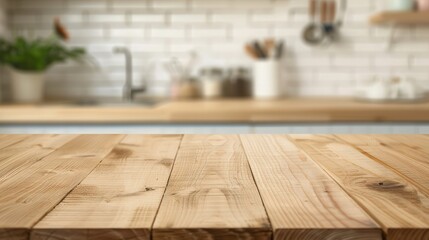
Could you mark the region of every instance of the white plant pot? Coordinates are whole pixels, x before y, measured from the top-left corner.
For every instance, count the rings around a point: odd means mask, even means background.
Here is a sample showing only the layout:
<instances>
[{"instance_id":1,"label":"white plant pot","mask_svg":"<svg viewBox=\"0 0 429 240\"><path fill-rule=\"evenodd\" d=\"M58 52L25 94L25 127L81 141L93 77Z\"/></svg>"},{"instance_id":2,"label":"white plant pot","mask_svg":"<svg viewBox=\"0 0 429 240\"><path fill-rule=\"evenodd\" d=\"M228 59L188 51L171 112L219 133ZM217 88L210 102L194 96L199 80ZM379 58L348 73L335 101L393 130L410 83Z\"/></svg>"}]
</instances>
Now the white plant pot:
<instances>
[{"instance_id":1,"label":"white plant pot","mask_svg":"<svg viewBox=\"0 0 429 240\"><path fill-rule=\"evenodd\" d=\"M19 103L38 103L43 101L44 95L45 73L20 71L15 69L11 69L11 77L12 97L13 101Z\"/></svg>"},{"instance_id":2,"label":"white plant pot","mask_svg":"<svg viewBox=\"0 0 429 240\"><path fill-rule=\"evenodd\" d=\"M279 61L273 60L263 60L255 62L253 72L254 75L253 80L253 97L260 99L270 99L277 98L281 97L282 93L281 88L281 82L280 65Z\"/></svg>"}]
</instances>

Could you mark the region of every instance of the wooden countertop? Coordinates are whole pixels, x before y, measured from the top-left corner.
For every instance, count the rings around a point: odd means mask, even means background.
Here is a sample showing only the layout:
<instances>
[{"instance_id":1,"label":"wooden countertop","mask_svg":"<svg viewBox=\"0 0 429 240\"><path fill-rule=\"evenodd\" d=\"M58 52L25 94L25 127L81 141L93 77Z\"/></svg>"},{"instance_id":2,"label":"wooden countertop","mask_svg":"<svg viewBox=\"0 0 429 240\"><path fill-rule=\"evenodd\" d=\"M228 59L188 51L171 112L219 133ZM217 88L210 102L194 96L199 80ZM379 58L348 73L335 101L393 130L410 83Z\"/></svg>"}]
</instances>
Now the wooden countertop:
<instances>
[{"instance_id":1,"label":"wooden countertop","mask_svg":"<svg viewBox=\"0 0 429 240\"><path fill-rule=\"evenodd\" d=\"M0 105L0 123L24 124L29 123L276 123L301 122L429 122L429 102L406 104L391 103L387 104L358 102L350 99L338 98L318 98L316 99L288 99L264 101L248 100L175 101L162 103L153 107L83 107L68 105Z\"/></svg>"},{"instance_id":2,"label":"wooden countertop","mask_svg":"<svg viewBox=\"0 0 429 240\"><path fill-rule=\"evenodd\" d=\"M429 136L424 135L46 135L0 135L0 239L9 240L130 239L215 239L279 239L302 240L337 239L382 239L382 233L390 240L402 239L423 240L429 238Z\"/></svg>"}]
</instances>

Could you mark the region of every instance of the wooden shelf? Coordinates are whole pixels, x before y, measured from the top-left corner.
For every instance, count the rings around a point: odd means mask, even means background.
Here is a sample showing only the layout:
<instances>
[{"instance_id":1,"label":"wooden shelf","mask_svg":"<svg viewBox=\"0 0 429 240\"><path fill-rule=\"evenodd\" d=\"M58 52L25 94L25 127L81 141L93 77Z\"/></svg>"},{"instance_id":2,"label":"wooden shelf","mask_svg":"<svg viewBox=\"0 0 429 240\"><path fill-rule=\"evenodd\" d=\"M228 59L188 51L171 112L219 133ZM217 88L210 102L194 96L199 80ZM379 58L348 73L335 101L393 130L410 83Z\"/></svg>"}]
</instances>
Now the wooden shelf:
<instances>
[{"instance_id":1,"label":"wooden shelf","mask_svg":"<svg viewBox=\"0 0 429 240\"><path fill-rule=\"evenodd\" d=\"M391 11L393 12L384 12L378 13L372 16L371 15L370 22L372 24L403 24L414 25L429 24L429 12L418 12L414 11L406 12L395 12Z\"/></svg>"}]
</instances>

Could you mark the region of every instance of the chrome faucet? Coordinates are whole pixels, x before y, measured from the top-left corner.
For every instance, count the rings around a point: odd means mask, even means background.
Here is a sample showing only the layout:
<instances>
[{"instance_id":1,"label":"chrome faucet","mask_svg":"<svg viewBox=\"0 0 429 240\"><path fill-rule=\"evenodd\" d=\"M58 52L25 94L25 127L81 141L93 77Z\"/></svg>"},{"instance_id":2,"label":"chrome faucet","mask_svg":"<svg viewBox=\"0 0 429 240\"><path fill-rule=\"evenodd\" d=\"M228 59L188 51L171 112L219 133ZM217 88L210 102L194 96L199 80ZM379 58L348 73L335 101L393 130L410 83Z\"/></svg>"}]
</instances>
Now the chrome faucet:
<instances>
[{"instance_id":1,"label":"chrome faucet","mask_svg":"<svg viewBox=\"0 0 429 240\"><path fill-rule=\"evenodd\" d=\"M117 54L124 54L126 62L126 79L125 84L123 90L123 97L125 101L131 102L134 100L134 96L136 93L145 92L146 88L145 87L139 88L134 88L133 85L133 75L132 77L133 72L133 68L132 55L129 49L125 47L115 47L113 51Z\"/></svg>"}]
</instances>

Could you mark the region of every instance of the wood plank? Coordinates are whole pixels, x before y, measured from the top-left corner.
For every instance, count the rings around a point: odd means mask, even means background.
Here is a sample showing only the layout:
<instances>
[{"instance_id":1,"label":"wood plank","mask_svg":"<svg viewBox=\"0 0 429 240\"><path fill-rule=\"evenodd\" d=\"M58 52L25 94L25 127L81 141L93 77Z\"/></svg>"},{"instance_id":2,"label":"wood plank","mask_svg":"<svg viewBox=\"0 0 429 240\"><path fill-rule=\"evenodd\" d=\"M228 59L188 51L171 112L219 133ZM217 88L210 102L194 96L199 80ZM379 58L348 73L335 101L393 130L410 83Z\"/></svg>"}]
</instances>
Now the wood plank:
<instances>
[{"instance_id":1,"label":"wood plank","mask_svg":"<svg viewBox=\"0 0 429 240\"><path fill-rule=\"evenodd\" d=\"M15 134L11 134L9 135L0 135L0 149L3 149L7 147L17 143L24 140L26 138L30 136L28 135Z\"/></svg>"},{"instance_id":2,"label":"wood plank","mask_svg":"<svg viewBox=\"0 0 429 240\"><path fill-rule=\"evenodd\" d=\"M397 174L389 168L375 161L362 153L354 147L348 144L338 141L335 137L327 135L291 135L299 147L301 147L312 159L316 161L374 218L384 229L388 239L409 239L418 240L428 239L429 235L429 198L415 186Z\"/></svg>"},{"instance_id":3,"label":"wood plank","mask_svg":"<svg viewBox=\"0 0 429 240\"><path fill-rule=\"evenodd\" d=\"M273 100L261 101L250 99L226 99L204 100L186 100L166 102L159 105L145 108L140 106L120 107L104 107L76 106L64 104L28 105L0 105L0 123L8 124L29 123L62 123L66 124L75 123L121 123L229 123L233 122L240 123L261 123L332 122L421 122L425 123L429 121L429 100L418 104L389 103L391 104L377 103L370 104L359 102L349 98L287 98Z\"/></svg>"},{"instance_id":4,"label":"wood plank","mask_svg":"<svg viewBox=\"0 0 429 240\"><path fill-rule=\"evenodd\" d=\"M26 169L30 166L51 153L71 140L78 135L30 135L26 139L6 148L2 149L0 156L0 184L10 178L22 171Z\"/></svg>"},{"instance_id":5,"label":"wood plank","mask_svg":"<svg viewBox=\"0 0 429 240\"><path fill-rule=\"evenodd\" d=\"M220 239L271 239L272 234L268 218L266 214L238 136L230 135L186 135L182 141L166 191L154 224L153 233L153 239Z\"/></svg>"},{"instance_id":6,"label":"wood plank","mask_svg":"<svg viewBox=\"0 0 429 240\"><path fill-rule=\"evenodd\" d=\"M10 178L0 184L0 228L3 236L7 236L8 232L18 229L27 229L27 233L32 226L54 207L85 177L93 170L96 166L112 149L124 136L120 135L83 135L77 137L49 155Z\"/></svg>"},{"instance_id":7,"label":"wood plank","mask_svg":"<svg viewBox=\"0 0 429 240\"><path fill-rule=\"evenodd\" d=\"M427 12L423 11L386 11L388 12L383 12L375 14L376 15L371 16L370 21L370 23L375 24L405 24L410 25L429 24L429 15Z\"/></svg>"},{"instance_id":8,"label":"wood plank","mask_svg":"<svg viewBox=\"0 0 429 240\"><path fill-rule=\"evenodd\" d=\"M259 190L274 229L275 239L315 240L322 239L382 239L381 230L377 225L341 188L315 163L292 143L286 136L278 135L242 135L241 139Z\"/></svg>"},{"instance_id":9,"label":"wood plank","mask_svg":"<svg viewBox=\"0 0 429 240\"><path fill-rule=\"evenodd\" d=\"M38 240L60 239L64 240L99 239L150 239L150 230L163 195L182 136L178 135L129 135L115 147L106 159L87 177L52 211L37 224L32 231L31 239Z\"/></svg>"},{"instance_id":10,"label":"wood plank","mask_svg":"<svg viewBox=\"0 0 429 240\"><path fill-rule=\"evenodd\" d=\"M420 147L411 144L413 142L404 142L400 140L395 140L399 137L384 135L337 135L338 138L352 145L364 154L391 169L416 186L429 197L429 153L422 151ZM429 150L429 143L428 143L424 149ZM411 139L417 137L416 135L408 137Z\"/></svg>"}]
</instances>

